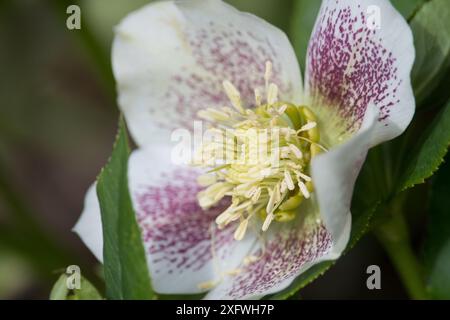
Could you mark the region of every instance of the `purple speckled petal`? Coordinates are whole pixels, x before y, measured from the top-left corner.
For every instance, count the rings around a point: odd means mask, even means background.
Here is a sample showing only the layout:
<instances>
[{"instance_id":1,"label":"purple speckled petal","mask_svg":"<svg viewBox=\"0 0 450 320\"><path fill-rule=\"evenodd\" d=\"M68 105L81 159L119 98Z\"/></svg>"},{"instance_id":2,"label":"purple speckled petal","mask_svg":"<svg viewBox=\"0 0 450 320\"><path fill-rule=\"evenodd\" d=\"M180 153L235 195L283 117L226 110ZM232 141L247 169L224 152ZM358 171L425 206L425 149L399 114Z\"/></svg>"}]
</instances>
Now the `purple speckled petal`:
<instances>
[{"instance_id":1,"label":"purple speckled petal","mask_svg":"<svg viewBox=\"0 0 450 320\"><path fill-rule=\"evenodd\" d=\"M114 73L118 84L119 104L125 115L132 134L138 145L143 146L157 139L167 138L173 128L191 128L198 110L202 108L230 105L222 87L223 80L229 80L240 90L242 98L249 107L254 103L254 88L264 86L265 61L271 60L273 64L273 80L280 88L281 99L299 102L302 90L301 75L294 51L284 33L261 19L249 14L242 13L220 0L189 0L173 2L168 1L151 4L127 16L116 29L116 35L113 46L112 59Z\"/></svg>"},{"instance_id":2,"label":"purple speckled petal","mask_svg":"<svg viewBox=\"0 0 450 320\"><path fill-rule=\"evenodd\" d=\"M258 299L266 295L277 292L285 288L299 275L313 265L324 260L331 259L328 254L332 249L332 243L331 235L324 226L308 218L308 222L298 221L294 224L283 224L276 226L271 226L267 241L264 246L259 245L251 254L259 259L254 262L240 267L241 273L228 277L218 286L208 293L205 299Z\"/></svg>"},{"instance_id":3,"label":"purple speckled petal","mask_svg":"<svg viewBox=\"0 0 450 320\"><path fill-rule=\"evenodd\" d=\"M200 189L196 181L198 172L190 168L173 165L170 160L170 146L160 147L155 146L150 150L138 150L133 152L129 161L129 188L138 222L142 232L153 287L158 293L173 294L188 294L204 292L208 288L200 288L201 283L213 283L219 280L226 271L235 269L249 252L255 241L255 237L249 232L241 242L235 241L233 237L235 225L231 224L228 228L217 230L214 220L228 205L226 200L215 207L205 211L198 206L196 194ZM103 261L103 241L100 208L93 184L88 190L82 215L73 229L93 253L99 261Z\"/></svg>"},{"instance_id":4,"label":"purple speckled petal","mask_svg":"<svg viewBox=\"0 0 450 320\"><path fill-rule=\"evenodd\" d=\"M355 132L359 129L369 104L373 103L378 110L378 124L371 146L392 138L402 133L411 120L414 112L415 104L410 81L410 73L415 54L411 30L405 20L392 6L388 0L324 0L309 43L305 84L305 90L309 105L317 110L324 122L329 121L332 126L326 126L330 132L325 133L326 136L339 136L349 132ZM344 126L340 120L329 120L337 117L345 119ZM330 143L337 142L331 139Z\"/></svg>"},{"instance_id":5,"label":"purple speckled petal","mask_svg":"<svg viewBox=\"0 0 450 320\"><path fill-rule=\"evenodd\" d=\"M209 293L207 298L212 299L255 299L284 289L298 276L312 266L322 261L337 259L346 247L349 239L351 228L351 220L350 207L354 184L376 131L378 120L377 108L370 104L359 130L345 142L329 151L314 158L312 164L312 177L314 182L315 190L312 198L314 205L302 206L299 210L300 215L296 224L285 224L276 229L270 229L269 239L264 249L254 249L252 254L256 256L262 255L262 259L244 268L242 273L232 277L228 277L223 283ZM317 222L314 217L321 217ZM303 221L301 217L308 219Z\"/></svg>"},{"instance_id":6,"label":"purple speckled petal","mask_svg":"<svg viewBox=\"0 0 450 320\"><path fill-rule=\"evenodd\" d=\"M232 225L222 230L218 230L214 221L217 216L227 208L230 202L225 200L217 206L205 211L198 206L197 193L201 190L196 181L198 172L191 168L175 166L170 163L170 148L161 148L156 150L138 150L131 155L129 163L129 181L130 191L137 218L143 234L148 263L154 289L158 292L167 294L196 293L206 291L198 286L204 282L216 281L220 278L222 273L235 268L249 251L254 239L250 234L241 242L234 241L233 235L236 225Z\"/></svg>"}]
</instances>

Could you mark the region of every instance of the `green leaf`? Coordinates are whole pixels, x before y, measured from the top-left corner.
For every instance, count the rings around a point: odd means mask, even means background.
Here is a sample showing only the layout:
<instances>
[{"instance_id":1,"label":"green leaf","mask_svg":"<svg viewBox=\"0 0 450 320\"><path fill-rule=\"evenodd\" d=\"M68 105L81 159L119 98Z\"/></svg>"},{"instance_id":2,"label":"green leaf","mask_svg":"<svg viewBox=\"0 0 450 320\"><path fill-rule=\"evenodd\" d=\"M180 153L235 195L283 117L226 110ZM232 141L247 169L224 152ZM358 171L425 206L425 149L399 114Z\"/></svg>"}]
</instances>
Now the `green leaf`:
<instances>
[{"instance_id":1,"label":"green leaf","mask_svg":"<svg viewBox=\"0 0 450 320\"><path fill-rule=\"evenodd\" d=\"M418 8L426 2L426 0L393 0L391 1L395 8L407 19L411 18Z\"/></svg>"},{"instance_id":2,"label":"green leaf","mask_svg":"<svg viewBox=\"0 0 450 320\"><path fill-rule=\"evenodd\" d=\"M63 273L58 279L54 285L51 291L50 296L50 300L101 300L103 299L99 292L88 280L81 276L80 277L80 289L68 289L67 282L68 278L67 274Z\"/></svg>"},{"instance_id":3,"label":"green leaf","mask_svg":"<svg viewBox=\"0 0 450 320\"><path fill-rule=\"evenodd\" d=\"M414 37L416 52L415 64L412 73L412 82L415 93L417 105L423 105L428 96L432 95L434 100L428 103L433 103L436 99L435 94L445 94L444 103L449 97L449 91L439 87L443 80L449 80L450 62L450 2L447 0L433 0L424 4L412 19L410 23Z\"/></svg>"},{"instance_id":4,"label":"green leaf","mask_svg":"<svg viewBox=\"0 0 450 320\"><path fill-rule=\"evenodd\" d=\"M301 69L303 72L305 69L307 47L321 4L321 1L313 0L295 0L294 3L291 19L290 38L298 58Z\"/></svg>"},{"instance_id":5,"label":"green leaf","mask_svg":"<svg viewBox=\"0 0 450 320\"><path fill-rule=\"evenodd\" d=\"M66 300L68 295L69 291L66 284L67 278L66 274L62 274L58 279L54 285L51 291L50 296L50 300Z\"/></svg>"},{"instance_id":6,"label":"green leaf","mask_svg":"<svg viewBox=\"0 0 450 320\"><path fill-rule=\"evenodd\" d=\"M413 187L415 185L422 183L434 173L442 162L444 157L447 152L450 142L450 100L442 111L436 116L436 118L426 131L421 140L415 142L415 146L408 157L405 158L409 159L406 168L405 173L400 185L400 191Z\"/></svg>"},{"instance_id":7,"label":"green leaf","mask_svg":"<svg viewBox=\"0 0 450 320\"><path fill-rule=\"evenodd\" d=\"M104 245L103 253L104 261L104 271L106 286L106 295L108 299L153 299L155 295L151 286L141 234L132 205L128 189L127 167L130 150L128 144L128 138L123 118L120 118L119 130L112 155L108 163L103 169L97 181L97 193L100 204L102 220Z\"/></svg>"},{"instance_id":8,"label":"green leaf","mask_svg":"<svg viewBox=\"0 0 450 320\"><path fill-rule=\"evenodd\" d=\"M427 281L427 288L432 298L441 299L450 299L450 216L449 212L450 204L450 162L446 162L440 169L436 175L432 185L432 190L430 204L430 214L428 230L428 234L425 245L425 253L424 257L426 269Z\"/></svg>"}]
</instances>

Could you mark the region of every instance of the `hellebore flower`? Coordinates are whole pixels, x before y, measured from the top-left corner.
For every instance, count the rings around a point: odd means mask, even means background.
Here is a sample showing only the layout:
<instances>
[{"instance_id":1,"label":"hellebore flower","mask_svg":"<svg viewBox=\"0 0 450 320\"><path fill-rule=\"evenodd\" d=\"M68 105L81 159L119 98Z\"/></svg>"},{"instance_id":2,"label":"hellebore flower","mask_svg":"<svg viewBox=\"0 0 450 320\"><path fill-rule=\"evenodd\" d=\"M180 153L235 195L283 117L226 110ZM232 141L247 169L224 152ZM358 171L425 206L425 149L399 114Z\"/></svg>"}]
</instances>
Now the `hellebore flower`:
<instances>
[{"instance_id":1,"label":"hellebore flower","mask_svg":"<svg viewBox=\"0 0 450 320\"><path fill-rule=\"evenodd\" d=\"M350 206L354 184L369 148L400 135L412 120L415 105L409 77L415 54L410 27L387 0L324 0L309 43L304 86L293 48L283 32L255 16L240 12L219 0L194 0L151 4L129 15L117 26L112 55L113 67L118 86L119 104L138 148L129 158L129 188L146 249L149 269L155 291L168 294L207 292L206 299L246 299L259 298L286 288L296 277L318 262L337 259L346 247L351 229ZM244 143L248 129L277 129L279 133L277 168L262 162L256 164L213 166L210 171L171 163L171 132L178 127L192 128L193 120L206 118L215 130L222 132L231 127L240 148L249 147ZM98 258L102 261L102 231L98 201L93 186L87 193L84 212L74 229ZM368 6L379 8L381 21L374 24L367 15Z\"/></svg>"}]
</instances>

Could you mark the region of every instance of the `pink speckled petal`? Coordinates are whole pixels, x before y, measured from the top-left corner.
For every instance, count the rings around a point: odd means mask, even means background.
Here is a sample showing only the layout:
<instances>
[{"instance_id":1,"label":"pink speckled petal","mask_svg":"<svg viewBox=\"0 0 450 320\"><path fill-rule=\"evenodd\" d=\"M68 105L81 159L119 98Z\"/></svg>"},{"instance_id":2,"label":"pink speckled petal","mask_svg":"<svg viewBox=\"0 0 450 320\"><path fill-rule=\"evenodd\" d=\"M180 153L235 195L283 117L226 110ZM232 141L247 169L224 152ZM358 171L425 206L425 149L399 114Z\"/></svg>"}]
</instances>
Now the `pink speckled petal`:
<instances>
[{"instance_id":1,"label":"pink speckled petal","mask_svg":"<svg viewBox=\"0 0 450 320\"><path fill-rule=\"evenodd\" d=\"M302 87L300 70L293 49L284 33L261 19L252 15L240 12L220 0L187 0L174 2L168 1L151 4L127 16L117 27L112 52L112 62L119 93L119 105L125 116L134 139L141 146L151 143L156 139L166 141L174 128L191 128L198 110L202 108L230 105L222 87L223 80L229 80L240 90L241 95L247 106L254 104L254 87L263 87L265 63L269 59L273 64L273 81L280 86L280 99L296 102L301 98Z\"/></svg>"},{"instance_id":2,"label":"pink speckled petal","mask_svg":"<svg viewBox=\"0 0 450 320\"><path fill-rule=\"evenodd\" d=\"M242 273L233 277L229 277L207 295L207 299L256 299L282 290L291 284L293 280L313 265L323 261L337 259L345 248L349 239L351 228L351 220L350 207L354 184L371 143L377 127L378 115L376 107L369 105L364 119L358 132L351 137L345 142L326 153L320 155L313 159L312 168L312 176L315 188L313 195L314 205L300 207L299 213L305 220L298 219L296 223L283 225L274 230L269 229L269 239L264 250L260 248L253 250L253 255L258 256L263 252L262 259L244 268Z\"/></svg>"},{"instance_id":3,"label":"pink speckled petal","mask_svg":"<svg viewBox=\"0 0 450 320\"><path fill-rule=\"evenodd\" d=\"M176 166L170 163L170 148L160 148L156 150L138 150L131 155L129 163L129 183L131 196L140 226L142 230L149 268L154 289L158 292L168 294L197 293L206 291L198 286L206 282L214 282L220 279L222 274L235 268L247 254L255 239L250 233L240 243L234 240L233 235L236 224L222 230L217 229L214 220L229 204L226 200L217 206L205 211L200 208L196 196L200 189L196 181L198 172L191 168Z\"/></svg>"},{"instance_id":4,"label":"pink speckled petal","mask_svg":"<svg viewBox=\"0 0 450 320\"><path fill-rule=\"evenodd\" d=\"M402 133L410 122L414 113L415 103L410 81L410 73L415 55L412 33L406 21L394 8L388 0L324 0L310 41L308 51L305 90L309 105L317 110L325 122L332 124L324 127L328 130L325 135L337 137L348 132L354 133L359 129L369 104L373 103L378 111L378 121L371 145L372 146L395 137ZM380 18L378 28L376 23L378 11ZM329 142L332 144L338 141L332 137ZM338 119L345 119L344 124Z\"/></svg>"},{"instance_id":5,"label":"pink speckled petal","mask_svg":"<svg viewBox=\"0 0 450 320\"><path fill-rule=\"evenodd\" d=\"M252 255L260 258L254 262L240 267L241 273L225 278L223 282L207 294L206 299L258 299L269 294L275 293L285 288L299 275L318 262L331 259L328 254L332 249L332 243L331 235L324 226L310 219L295 222L295 224L272 225L268 232L264 248L260 245L253 250Z\"/></svg>"}]
</instances>

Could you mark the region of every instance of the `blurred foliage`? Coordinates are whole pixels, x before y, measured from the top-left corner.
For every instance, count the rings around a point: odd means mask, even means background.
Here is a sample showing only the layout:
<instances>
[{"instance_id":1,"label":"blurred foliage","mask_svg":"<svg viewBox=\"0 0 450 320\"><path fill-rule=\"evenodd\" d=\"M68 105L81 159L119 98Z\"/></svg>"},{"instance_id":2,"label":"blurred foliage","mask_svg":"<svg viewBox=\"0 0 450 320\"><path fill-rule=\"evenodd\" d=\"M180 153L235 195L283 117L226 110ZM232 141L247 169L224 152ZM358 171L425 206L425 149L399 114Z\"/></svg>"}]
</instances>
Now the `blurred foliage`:
<instances>
[{"instance_id":1,"label":"blurred foliage","mask_svg":"<svg viewBox=\"0 0 450 320\"><path fill-rule=\"evenodd\" d=\"M439 103L446 102L450 96L450 92L444 88L449 85L450 77L450 6L448 0L433 0L422 5L411 20L411 27L414 35L416 51L416 56L415 65L412 74L412 82L415 93L417 106L425 105L435 105Z\"/></svg>"},{"instance_id":2,"label":"blurred foliage","mask_svg":"<svg viewBox=\"0 0 450 320\"><path fill-rule=\"evenodd\" d=\"M99 43L109 52L113 38L114 27L129 13L153 1L149 0L129 0L125 1L121 0L81 0L80 5L83 9L83 16L90 29L95 36L98 43Z\"/></svg>"},{"instance_id":3,"label":"blurred foliage","mask_svg":"<svg viewBox=\"0 0 450 320\"><path fill-rule=\"evenodd\" d=\"M109 101L96 73L90 66L86 54L72 40L72 35L65 27L65 20L60 20L50 3L45 1L19 0L0 2L0 36L7 50L0 50L0 60L3 76L0 80L0 240L1 255L0 268L9 268L10 277L0 277L0 288L11 288L10 292L2 291L3 298L26 294L32 297L39 294L41 287L45 295L56 276L53 271L70 263L85 264L78 254L80 246L78 240L69 232L80 212L85 188L92 180L108 155L116 124L116 106ZM17 279L15 273L25 269L28 275ZM87 276L92 275L91 267L83 269ZM78 249L74 251L74 243Z\"/></svg>"},{"instance_id":4,"label":"blurred foliage","mask_svg":"<svg viewBox=\"0 0 450 320\"><path fill-rule=\"evenodd\" d=\"M80 276L80 289L68 289L67 281L70 280L68 275L64 273L58 279L54 285L51 291L50 296L50 300L102 300L103 298L95 287L84 277Z\"/></svg>"},{"instance_id":5,"label":"blurred foliage","mask_svg":"<svg viewBox=\"0 0 450 320\"><path fill-rule=\"evenodd\" d=\"M294 3L294 7L291 16L291 21L290 32L293 45L302 71L305 72L306 56L307 49L309 41L314 25L317 16L321 5L321 1L301 0L296 0Z\"/></svg>"},{"instance_id":6,"label":"blurred foliage","mask_svg":"<svg viewBox=\"0 0 450 320\"><path fill-rule=\"evenodd\" d=\"M0 245L0 300L9 298L13 294L19 293L22 290L26 289L33 277L33 270L19 254L10 248Z\"/></svg>"},{"instance_id":7,"label":"blurred foliage","mask_svg":"<svg viewBox=\"0 0 450 320\"><path fill-rule=\"evenodd\" d=\"M422 5L429 0L392 0L391 2L394 6L405 18L409 20L414 14L418 10L419 10Z\"/></svg>"},{"instance_id":8,"label":"blurred foliage","mask_svg":"<svg viewBox=\"0 0 450 320\"><path fill-rule=\"evenodd\" d=\"M79 241L69 232L80 212L84 191L94 178L109 155L116 125L117 109L115 103L115 91L110 64L110 49L114 26L128 13L150 1L142 0L17 0L0 2L0 36L8 50L0 50L0 62L4 76L0 80L1 105L0 110L0 298L20 295L30 284L41 283L46 291L56 276L53 271L72 263L82 264L85 276L98 283L99 279L92 271L93 259ZM414 181L421 182L436 170L445 152L445 135L448 131L448 105L444 112L441 108L449 97L449 8L447 0L391 0L412 25L417 49L417 59L413 74L413 82L420 108L414 123L402 137L371 151L358 181L353 207L354 223L350 248L369 228L369 223L385 219L393 207L393 201L402 187L398 183L412 172L416 174ZM303 71L309 38L320 4L319 0L228 0L239 9L253 13L286 31L293 44ZM448 246L448 235L445 204L448 185L448 170L443 167L434 182L431 203L431 215L426 253L428 284L433 297L448 297ZM82 6L82 31L70 31L65 28L66 7L74 2ZM412 193L402 195L402 205L409 205L408 212L421 209L427 197L427 184ZM312 268L295 283L294 290L302 287L324 272L332 263L324 263ZM59 296L67 294L54 287ZM292 291L281 293L290 295Z\"/></svg>"},{"instance_id":9,"label":"blurred foliage","mask_svg":"<svg viewBox=\"0 0 450 320\"><path fill-rule=\"evenodd\" d=\"M433 180L430 204L430 214L428 222L428 228L424 258L427 277L427 287L432 297L439 299L450 299L450 274L449 270L450 266L450 188L450 157L447 157L447 161L440 169Z\"/></svg>"}]
</instances>

